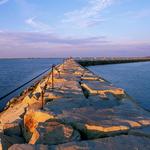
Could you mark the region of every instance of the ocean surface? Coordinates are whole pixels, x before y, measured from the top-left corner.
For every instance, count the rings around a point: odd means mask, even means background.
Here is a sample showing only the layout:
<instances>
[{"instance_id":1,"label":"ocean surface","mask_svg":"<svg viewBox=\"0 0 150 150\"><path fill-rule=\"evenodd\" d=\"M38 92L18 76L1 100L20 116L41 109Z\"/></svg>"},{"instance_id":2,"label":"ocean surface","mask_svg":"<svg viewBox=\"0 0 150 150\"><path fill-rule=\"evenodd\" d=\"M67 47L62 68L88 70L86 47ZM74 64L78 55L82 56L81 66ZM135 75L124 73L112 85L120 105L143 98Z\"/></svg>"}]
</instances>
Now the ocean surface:
<instances>
[{"instance_id":1,"label":"ocean surface","mask_svg":"<svg viewBox=\"0 0 150 150\"><path fill-rule=\"evenodd\" d=\"M106 79L107 80L111 82L118 87L125 89L127 93L135 99L139 105L145 109L150 111L150 62L144 62L140 63L136 63L118 64L106 65L92 66L88 67L90 70Z\"/></svg>"},{"instance_id":2,"label":"ocean surface","mask_svg":"<svg viewBox=\"0 0 150 150\"><path fill-rule=\"evenodd\" d=\"M49 68L51 69L52 64L55 64L62 63L63 60L61 59L0 59L0 97L1 97L18 87L35 77ZM24 87L2 100L0 100L0 111L1 111L8 100L17 95L27 87L32 85L36 80L41 79L39 78L28 84Z\"/></svg>"}]
</instances>

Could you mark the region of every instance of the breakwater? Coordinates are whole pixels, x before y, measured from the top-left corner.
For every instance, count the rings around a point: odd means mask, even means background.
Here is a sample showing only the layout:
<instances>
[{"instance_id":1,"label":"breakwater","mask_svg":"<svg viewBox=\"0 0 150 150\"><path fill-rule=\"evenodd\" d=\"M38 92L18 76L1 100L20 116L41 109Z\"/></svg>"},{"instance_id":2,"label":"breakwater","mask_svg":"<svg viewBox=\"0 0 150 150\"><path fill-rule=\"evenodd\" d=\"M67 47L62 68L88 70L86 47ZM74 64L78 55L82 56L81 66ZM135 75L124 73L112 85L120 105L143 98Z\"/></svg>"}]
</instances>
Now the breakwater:
<instances>
[{"instance_id":1,"label":"breakwater","mask_svg":"<svg viewBox=\"0 0 150 150\"><path fill-rule=\"evenodd\" d=\"M64 63L52 68L52 71L50 72L37 83L31 90L26 92L21 98L10 104L8 108L0 114L0 128L1 148L5 149L14 150L20 149L27 150L41 149L46 150L63 150L67 149L76 150L80 149L87 150L97 150L101 149L110 150L108 149L120 150L133 149L146 150L150 149L150 113L144 110L137 105L132 98L128 96L124 90L115 86L109 82L93 73L80 65L72 59L67 59Z\"/></svg>"},{"instance_id":2,"label":"breakwater","mask_svg":"<svg viewBox=\"0 0 150 150\"><path fill-rule=\"evenodd\" d=\"M76 60L80 65L85 66L89 66L100 65L115 64L127 63L140 62L145 62L150 61L150 57L104 57L100 58L84 58L76 59Z\"/></svg>"}]
</instances>

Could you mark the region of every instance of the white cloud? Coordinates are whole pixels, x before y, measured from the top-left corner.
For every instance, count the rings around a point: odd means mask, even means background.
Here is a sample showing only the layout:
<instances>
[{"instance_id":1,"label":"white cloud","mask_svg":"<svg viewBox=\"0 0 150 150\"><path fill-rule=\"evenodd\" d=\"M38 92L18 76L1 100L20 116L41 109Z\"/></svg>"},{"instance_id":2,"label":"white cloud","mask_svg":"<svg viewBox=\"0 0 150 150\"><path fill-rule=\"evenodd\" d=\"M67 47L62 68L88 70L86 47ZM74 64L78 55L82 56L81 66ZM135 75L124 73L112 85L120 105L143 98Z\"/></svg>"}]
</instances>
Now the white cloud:
<instances>
[{"instance_id":1,"label":"white cloud","mask_svg":"<svg viewBox=\"0 0 150 150\"><path fill-rule=\"evenodd\" d=\"M9 1L10 0L0 0L0 5L1 5Z\"/></svg>"},{"instance_id":2,"label":"white cloud","mask_svg":"<svg viewBox=\"0 0 150 150\"><path fill-rule=\"evenodd\" d=\"M76 10L66 13L65 16L67 18L62 21L64 23L70 23L76 25L80 27L87 27L92 26L103 21L102 16L101 18L101 13L104 9L112 4L113 0L88 0L88 4L79 10Z\"/></svg>"},{"instance_id":3,"label":"white cloud","mask_svg":"<svg viewBox=\"0 0 150 150\"><path fill-rule=\"evenodd\" d=\"M40 32L52 32L53 30L53 28L46 24L40 21L36 20L36 18L34 17L30 18L27 18L29 19L25 20L26 25L27 24L35 30L35 31Z\"/></svg>"}]
</instances>

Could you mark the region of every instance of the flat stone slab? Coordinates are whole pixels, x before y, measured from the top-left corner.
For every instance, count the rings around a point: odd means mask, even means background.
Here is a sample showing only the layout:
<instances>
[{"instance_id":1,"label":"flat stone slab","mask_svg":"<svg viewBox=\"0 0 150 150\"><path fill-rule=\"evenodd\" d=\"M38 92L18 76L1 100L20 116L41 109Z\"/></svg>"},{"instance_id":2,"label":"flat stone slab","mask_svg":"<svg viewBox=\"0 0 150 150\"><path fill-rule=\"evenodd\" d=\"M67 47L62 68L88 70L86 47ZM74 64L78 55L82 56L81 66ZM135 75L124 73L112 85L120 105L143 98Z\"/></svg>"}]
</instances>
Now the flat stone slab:
<instances>
[{"instance_id":1,"label":"flat stone slab","mask_svg":"<svg viewBox=\"0 0 150 150\"><path fill-rule=\"evenodd\" d=\"M106 94L105 97L104 97L100 95L90 95L88 98L90 105L91 106L92 106L97 110L98 109L102 109L111 108L117 106L119 106L121 104L121 100L119 100L114 96L111 94Z\"/></svg>"},{"instance_id":2,"label":"flat stone slab","mask_svg":"<svg viewBox=\"0 0 150 150\"><path fill-rule=\"evenodd\" d=\"M99 110L96 106L98 105L92 105L92 101L84 106L82 104L82 107L78 107L78 102L76 107L72 105L76 105L73 101L70 103L65 103L69 105L67 106L66 104L65 109L62 104L62 107L58 106L58 108L56 104L50 104L48 109L46 109L47 112L48 110L50 114L55 116L59 121L69 125L71 125L77 129L78 130L82 132L87 139L102 137L107 136L116 135L122 133L126 133L131 129L142 127L147 126L145 125L150 125L150 114L145 111L144 111L132 103L131 101L125 100L125 102L123 102L119 105L115 106L111 108L99 108Z\"/></svg>"},{"instance_id":3,"label":"flat stone slab","mask_svg":"<svg viewBox=\"0 0 150 150\"><path fill-rule=\"evenodd\" d=\"M77 142L72 142L64 144L51 146L43 145L35 145L37 146L24 144L20 145L14 145L9 148L9 150L35 150L35 147L42 150L149 150L150 148L150 139L145 137L141 137L129 135L121 135L123 136L119 136L106 138L94 140L85 141Z\"/></svg>"},{"instance_id":4,"label":"flat stone slab","mask_svg":"<svg viewBox=\"0 0 150 150\"><path fill-rule=\"evenodd\" d=\"M62 98L52 101L48 102L44 107L44 110L48 112L53 112L53 116L54 115L62 114L65 110L65 112L67 111L76 110L78 108L92 107L96 110L101 109L110 108L120 105L120 103L117 99L112 96L111 97L110 99L103 99L99 96L90 96L88 99L84 97L84 98L76 96L75 97L67 98Z\"/></svg>"},{"instance_id":5,"label":"flat stone slab","mask_svg":"<svg viewBox=\"0 0 150 150\"><path fill-rule=\"evenodd\" d=\"M112 137L108 138L93 140L89 141L77 142L69 143L61 145L50 147L51 150L80 150L78 149L87 150L120 150L146 150L150 149L150 139L148 138L139 137L135 136L127 136L123 135L123 136Z\"/></svg>"},{"instance_id":6,"label":"flat stone slab","mask_svg":"<svg viewBox=\"0 0 150 150\"><path fill-rule=\"evenodd\" d=\"M85 107L86 106L90 106L89 100L85 98L81 99L83 98L78 98L78 97L76 98L63 98L56 100L52 101L48 103L44 106L44 110L51 113L55 116L56 116L63 113L65 111L69 111L73 110L77 108Z\"/></svg>"},{"instance_id":7,"label":"flat stone slab","mask_svg":"<svg viewBox=\"0 0 150 150\"><path fill-rule=\"evenodd\" d=\"M65 143L73 141L78 141L80 140L80 136L79 132L75 130L70 126L65 125L55 121L48 121L44 123L40 123L37 128L37 132L39 133L39 138L37 139L36 144L42 144L49 145L53 145Z\"/></svg>"},{"instance_id":8,"label":"flat stone slab","mask_svg":"<svg viewBox=\"0 0 150 150\"><path fill-rule=\"evenodd\" d=\"M112 90L119 89L113 86L113 85L106 82L102 82L97 80L90 81L86 80L83 80L82 83L83 84L87 86L91 91L97 91L95 92L106 90Z\"/></svg>"},{"instance_id":9,"label":"flat stone slab","mask_svg":"<svg viewBox=\"0 0 150 150\"><path fill-rule=\"evenodd\" d=\"M130 130L129 134L134 135L142 136L149 137L150 139L150 126L146 126L148 127L142 127L144 128Z\"/></svg>"},{"instance_id":10,"label":"flat stone slab","mask_svg":"<svg viewBox=\"0 0 150 150\"><path fill-rule=\"evenodd\" d=\"M22 115L24 113L25 109L28 105L22 101L23 102L20 102L15 105L11 107L10 107L6 110L0 114L0 122L4 124L7 123L11 123L19 119L20 119L20 115Z\"/></svg>"}]
</instances>

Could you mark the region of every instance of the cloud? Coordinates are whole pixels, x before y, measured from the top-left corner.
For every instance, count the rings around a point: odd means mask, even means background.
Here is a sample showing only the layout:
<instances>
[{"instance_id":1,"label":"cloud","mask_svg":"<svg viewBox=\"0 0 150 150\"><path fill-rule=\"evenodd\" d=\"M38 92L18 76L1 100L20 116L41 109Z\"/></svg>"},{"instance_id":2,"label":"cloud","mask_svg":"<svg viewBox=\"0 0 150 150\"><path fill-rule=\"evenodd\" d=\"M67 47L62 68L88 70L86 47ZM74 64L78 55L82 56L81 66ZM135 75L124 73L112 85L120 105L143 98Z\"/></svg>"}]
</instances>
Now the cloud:
<instances>
[{"instance_id":1,"label":"cloud","mask_svg":"<svg viewBox=\"0 0 150 150\"><path fill-rule=\"evenodd\" d=\"M87 27L95 25L103 21L105 19L102 19L101 14L104 9L112 4L113 0L88 0L88 1L87 5L80 9L81 10L76 10L66 13L65 16L66 18L61 21L64 23L70 23L76 25L80 27Z\"/></svg>"},{"instance_id":2,"label":"cloud","mask_svg":"<svg viewBox=\"0 0 150 150\"><path fill-rule=\"evenodd\" d=\"M73 37L60 37L60 36L49 33L50 34L35 32L21 32L17 33L13 32L4 32L0 33L0 56L1 58L8 57L60 57L79 56L83 57L94 56L100 57L101 56L133 56L137 56L150 55L150 42L138 42L140 41L132 42L119 42L117 43L107 40L107 38L102 36L94 37L79 38Z\"/></svg>"},{"instance_id":3,"label":"cloud","mask_svg":"<svg viewBox=\"0 0 150 150\"><path fill-rule=\"evenodd\" d=\"M10 0L0 0L0 5L4 4Z\"/></svg>"},{"instance_id":4,"label":"cloud","mask_svg":"<svg viewBox=\"0 0 150 150\"><path fill-rule=\"evenodd\" d=\"M53 28L46 24L42 22L37 20L36 17L31 17L33 18L27 18L29 19L25 20L25 23L34 29L34 31L43 32L52 32L53 30Z\"/></svg>"},{"instance_id":5,"label":"cloud","mask_svg":"<svg viewBox=\"0 0 150 150\"><path fill-rule=\"evenodd\" d=\"M103 36L93 37L84 38L70 37L62 37L51 33L47 33L33 32L17 32L19 33L11 32L3 32L1 33L0 34L0 44L5 44L3 45L10 43L10 44L14 43L23 44L33 44L37 45L39 43L43 43L43 47L45 43L46 43L50 45L59 45L63 44L72 46L79 45L90 45L88 44L96 45L108 43L110 42L106 39L107 38Z\"/></svg>"}]
</instances>

